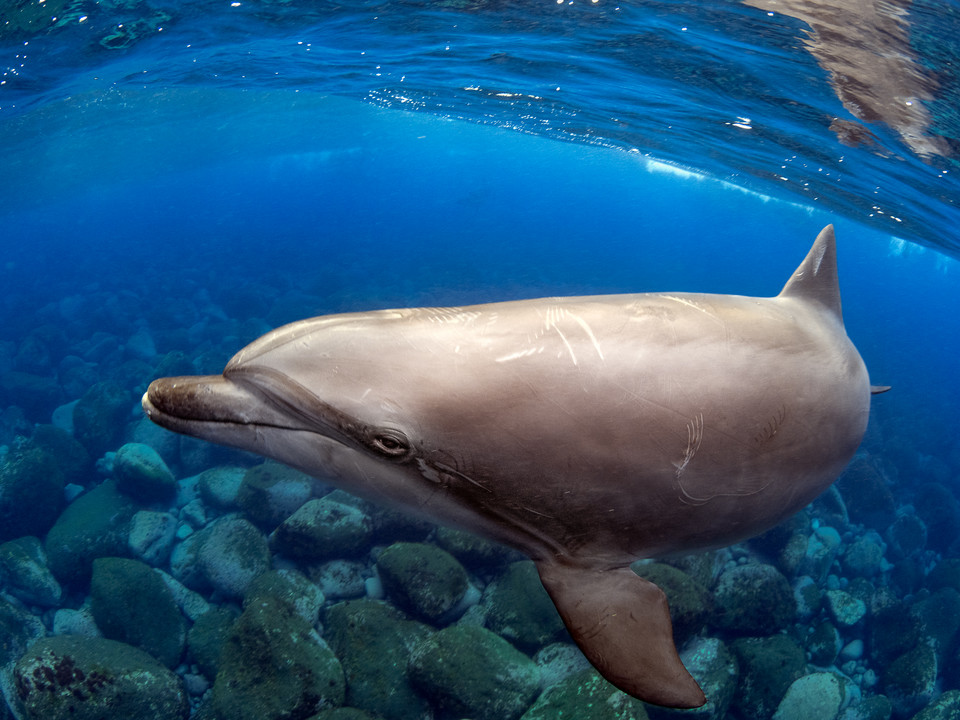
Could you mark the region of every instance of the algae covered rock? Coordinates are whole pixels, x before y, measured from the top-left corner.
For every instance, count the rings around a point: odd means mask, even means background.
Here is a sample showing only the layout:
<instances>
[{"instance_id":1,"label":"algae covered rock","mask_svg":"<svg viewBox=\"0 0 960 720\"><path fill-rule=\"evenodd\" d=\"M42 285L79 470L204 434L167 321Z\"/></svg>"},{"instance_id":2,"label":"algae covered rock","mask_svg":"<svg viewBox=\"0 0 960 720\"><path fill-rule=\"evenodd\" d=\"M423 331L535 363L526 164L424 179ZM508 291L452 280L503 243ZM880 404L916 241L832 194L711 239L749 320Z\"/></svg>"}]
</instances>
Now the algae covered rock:
<instances>
[{"instance_id":1,"label":"algae covered rock","mask_svg":"<svg viewBox=\"0 0 960 720\"><path fill-rule=\"evenodd\" d=\"M903 715L916 711L930 701L935 691L938 668L937 658L934 649L926 645L920 645L902 655L891 663L883 673L884 683L884 691L898 714Z\"/></svg>"},{"instance_id":2,"label":"algae covered rock","mask_svg":"<svg viewBox=\"0 0 960 720\"><path fill-rule=\"evenodd\" d=\"M676 710L652 706L647 709L650 716L656 720L691 718L695 720L722 720L727 717L727 712L737 687L739 674L737 661L721 640L714 638L695 637L679 652L682 662L703 690L708 701L701 707L687 710Z\"/></svg>"},{"instance_id":3,"label":"algae covered rock","mask_svg":"<svg viewBox=\"0 0 960 720\"><path fill-rule=\"evenodd\" d=\"M212 587L231 597L242 597L253 580L270 568L270 554L266 539L251 523L239 517L224 517L209 525L195 550L196 562L199 570Z\"/></svg>"},{"instance_id":4,"label":"algae covered rock","mask_svg":"<svg viewBox=\"0 0 960 720\"><path fill-rule=\"evenodd\" d=\"M395 543L382 552L377 560L377 569L385 590L397 603L400 607L429 622L436 623L453 609L463 598L468 586L467 573L456 559L444 550L432 545L421 543Z\"/></svg>"},{"instance_id":5,"label":"algae covered rock","mask_svg":"<svg viewBox=\"0 0 960 720\"><path fill-rule=\"evenodd\" d=\"M637 574L660 587L667 597L675 638L678 644L702 630L710 608L710 597L708 591L698 582L682 571L664 563L638 563L632 566Z\"/></svg>"},{"instance_id":6,"label":"algae covered rock","mask_svg":"<svg viewBox=\"0 0 960 720\"><path fill-rule=\"evenodd\" d=\"M97 457L114 448L123 430L131 409L132 398L126 390L114 382L104 381L94 385L83 395L75 406L73 412L74 435L92 456Z\"/></svg>"},{"instance_id":7,"label":"algae covered rock","mask_svg":"<svg viewBox=\"0 0 960 720\"><path fill-rule=\"evenodd\" d=\"M160 455L151 446L140 443L127 443L118 450L114 458L113 471L119 490L142 502L149 503L172 498L176 494L177 483L175 478Z\"/></svg>"},{"instance_id":8,"label":"algae covered rock","mask_svg":"<svg viewBox=\"0 0 960 720\"><path fill-rule=\"evenodd\" d=\"M211 680L215 678L219 669L219 661L222 649L239 614L228 607L212 609L198 617L188 632L187 641L190 655L203 674Z\"/></svg>"},{"instance_id":9,"label":"algae covered rock","mask_svg":"<svg viewBox=\"0 0 960 720\"><path fill-rule=\"evenodd\" d=\"M295 613L311 625L316 624L320 610L325 600L324 595L319 587L302 574L294 570L284 569L269 571L255 578L249 587L244 598L244 607L272 598L283 602Z\"/></svg>"},{"instance_id":10,"label":"algae covered rock","mask_svg":"<svg viewBox=\"0 0 960 720\"><path fill-rule=\"evenodd\" d=\"M533 562L527 560L512 563L498 580L487 587L482 602L485 609L487 627L528 652L534 651L558 638L564 630L562 621L540 580Z\"/></svg>"},{"instance_id":11,"label":"algae covered rock","mask_svg":"<svg viewBox=\"0 0 960 720\"><path fill-rule=\"evenodd\" d=\"M316 560L354 557L366 551L371 546L373 535L373 524L371 518L360 508L337 500L334 493L323 498L310 500L306 502L282 522L271 535L272 546L278 552L289 557Z\"/></svg>"},{"instance_id":12,"label":"algae covered rock","mask_svg":"<svg viewBox=\"0 0 960 720\"><path fill-rule=\"evenodd\" d=\"M803 676L792 683L773 716L773 720L835 720L840 711L846 696L845 686L834 673L822 672Z\"/></svg>"},{"instance_id":13,"label":"algae covered rock","mask_svg":"<svg viewBox=\"0 0 960 720\"><path fill-rule=\"evenodd\" d=\"M325 636L342 663L346 681L346 704L369 712L386 720L427 720L433 716L428 702L409 685L407 677L407 666L410 653L432 630L425 625L411 620L400 611L380 601L364 599L342 602L328 609L325 616Z\"/></svg>"},{"instance_id":14,"label":"algae covered rock","mask_svg":"<svg viewBox=\"0 0 960 720\"><path fill-rule=\"evenodd\" d=\"M94 559L100 557L121 557L128 554L128 539L130 522L138 508L127 496L119 492L114 481L108 480L77 499L65 509L47 535L45 545L50 568L59 581L66 583L78 583L88 581Z\"/></svg>"},{"instance_id":15,"label":"algae covered rock","mask_svg":"<svg viewBox=\"0 0 960 720\"><path fill-rule=\"evenodd\" d=\"M577 720L647 720L648 716L644 704L619 690L604 679L591 667L570 676L559 683L548 688L522 716L521 720L555 720L559 718L569 718Z\"/></svg>"},{"instance_id":16,"label":"algae covered rock","mask_svg":"<svg viewBox=\"0 0 960 720\"><path fill-rule=\"evenodd\" d=\"M91 597L91 612L104 637L138 647L169 667L175 669L182 655L186 638L185 621L174 600L172 593L157 573L140 561L121 558L102 558L94 560L90 591Z\"/></svg>"},{"instance_id":17,"label":"algae covered rock","mask_svg":"<svg viewBox=\"0 0 960 720\"><path fill-rule=\"evenodd\" d=\"M786 627L792 622L797 612L797 606L792 589L785 577L772 566L761 564L736 565L721 574L714 592L715 614L714 623L722 628L739 634L758 636L770 635Z\"/></svg>"},{"instance_id":18,"label":"algae covered rock","mask_svg":"<svg viewBox=\"0 0 960 720\"><path fill-rule=\"evenodd\" d=\"M107 718L123 718L127 720L185 720L189 712L189 702L179 677L143 651L113 640L66 635L40 639L18 662L14 670L16 693L25 710L27 720L103 720Z\"/></svg>"},{"instance_id":19,"label":"algae covered rock","mask_svg":"<svg viewBox=\"0 0 960 720\"><path fill-rule=\"evenodd\" d=\"M212 706L217 716L234 720L262 720L266 718L305 718L323 709L343 705L345 690L343 669L332 651L310 624L294 612L286 602L264 595L261 601L248 605L229 631L219 658L219 670L214 684Z\"/></svg>"},{"instance_id":20,"label":"algae covered rock","mask_svg":"<svg viewBox=\"0 0 960 720\"><path fill-rule=\"evenodd\" d=\"M539 669L533 661L499 636L481 627L454 625L432 634L420 643L410 657L409 671L411 679L419 689L447 712L477 720L514 720L526 711L540 690Z\"/></svg>"},{"instance_id":21,"label":"algae covered rock","mask_svg":"<svg viewBox=\"0 0 960 720\"><path fill-rule=\"evenodd\" d=\"M438 545L469 567L489 568L499 564L509 559L523 559L522 555L513 549L486 539L472 533L459 529L442 526L436 530L436 541Z\"/></svg>"},{"instance_id":22,"label":"algae covered rock","mask_svg":"<svg viewBox=\"0 0 960 720\"><path fill-rule=\"evenodd\" d=\"M732 642L731 649L736 657L740 668L740 679L730 707L747 720L769 720L792 683L806 673L806 656L798 644L786 635L776 635L764 638L742 638Z\"/></svg>"},{"instance_id":23,"label":"algae covered rock","mask_svg":"<svg viewBox=\"0 0 960 720\"><path fill-rule=\"evenodd\" d=\"M302 506L311 496L314 482L310 476L281 464L273 462L267 462L246 470L237 493L237 504L247 518L258 526L266 530L271 530Z\"/></svg>"},{"instance_id":24,"label":"algae covered rock","mask_svg":"<svg viewBox=\"0 0 960 720\"><path fill-rule=\"evenodd\" d=\"M52 455L43 449L27 447L13 449L0 459L0 542L30 535L41 536L47 532L56 520L64 505L64 476Z\"/></svg>"},{"instance_id":25,"label":"algae covered rock","mask_svg":"<svg viewBox=\"0 0 960 720\"><path fill-rule=\"evenodd\" d=\"M134 514L131 520L128 537L128 547L131 555L153 566L158 566L164 564L170 555L176 535L178 520L172 513L145 510L141 510Z\"/></svg>"},{"instance_id":26,"label":"algae covered rock","mask_svg":"<svg viewBox=\"0 0 960 720\"><path fill-rule=\"evenodd\" d=\"M46 554L40 541L36 537L28 536L0 544L0 587L24 603L51 607L59 605L62 597L62 588L48 567Z\"/></svg>"},{"instance_id":27,"label":"algae covered rock","mask_svg":"<svg viewBox=\"0 0 960 720\"><path fill-rule=\"evenodd\" d=\"M201 473L197 479L198 489L203 502L210 506L223 510L235 510L237 506L237 501L239 490L246 472L245 468L228 466L212 468Z\"/></svg>"},{"instance_id":28,"label":"algae covered rock","mask_svg":"<svg viewBox=\"0 0 960 720\"><path fill-rule=\"evenodd\" d=\"M938 699L913 716L912 720L954 720L960 716L960 690L948 690L941 695Z\"/></svg>"}]
</instances>

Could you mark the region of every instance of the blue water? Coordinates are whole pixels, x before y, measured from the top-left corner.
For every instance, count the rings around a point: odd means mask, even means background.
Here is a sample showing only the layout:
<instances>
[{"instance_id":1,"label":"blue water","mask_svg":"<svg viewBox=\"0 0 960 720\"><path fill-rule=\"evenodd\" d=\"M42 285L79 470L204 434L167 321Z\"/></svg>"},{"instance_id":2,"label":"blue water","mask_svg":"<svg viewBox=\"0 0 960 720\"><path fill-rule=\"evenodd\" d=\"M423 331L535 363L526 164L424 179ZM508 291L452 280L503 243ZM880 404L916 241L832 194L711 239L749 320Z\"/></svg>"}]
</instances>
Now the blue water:
<instances>
[{"instance_id":1,"label":"blue water","mask_svg":"<svg viewBox=\"0 0 960 720\"><path fill-rule=\"evenodd\" d=\"M912 514L915 494L924 483L936 482L960 499L960 372L960 264L959 4L915 2L907 15L907 45L930 121L922 133L934 153L889 123L856 116L830 84L831 75L804 46L810 32L804 21L736 3L369 2L347 7L325 2L64 3L47 0L0 13L0 376L14 371L54 381L57 395L34 401L0 389L1 441L11 447L87 388L64 383L65 358L80 357L92 368L87 381L116 380L138 398L165 353L183 351L198 372L217 372L235 351L272 326L316 314L394 306L449 305L541 296L670 290L776 295L824 224L836 224L845 323L876 384L892 385L892 392L874 398L873 423L862 450L883 466L900 514ZM900 563L922 574L960 552L960 529L951 545L925 548ZM906 607L929 594L922 582L899 584L888 575L874 581L891 587ZM865 132L852 148L829 126L837 118ZM143 330L155 343L155 356L145 358L130 339ZM956 678L941 671L934 694L956 688ZM845 638L870 637L862 625ZM91 470L86 490L103 480ZM863 694L882 694L883 680Z\"/></svg>"}]
</instances>

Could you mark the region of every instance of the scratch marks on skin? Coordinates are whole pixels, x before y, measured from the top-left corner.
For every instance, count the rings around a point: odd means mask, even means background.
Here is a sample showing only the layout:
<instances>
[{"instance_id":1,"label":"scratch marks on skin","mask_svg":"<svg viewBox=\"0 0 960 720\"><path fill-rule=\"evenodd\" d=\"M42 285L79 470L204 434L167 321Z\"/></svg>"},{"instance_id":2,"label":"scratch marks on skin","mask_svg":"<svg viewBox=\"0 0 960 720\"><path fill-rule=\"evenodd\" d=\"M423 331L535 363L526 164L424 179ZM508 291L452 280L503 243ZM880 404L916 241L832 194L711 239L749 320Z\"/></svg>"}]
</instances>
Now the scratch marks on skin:
<instances>
[{"instance_id":1,"label":"scratch marks on skin","mask_svg":"<svg viewBox=\"0 0 960 720\"><path fill-rule=\"evenodd\" d=\"M494 358L496 362L506 362L543 352L544 346L538 343L550 332L556 333L562 343L574 366L579 366L579 362L575 348L575 344L569 335L571 328L567 327L565 332L563 324L570 321L585 334L589 341L591 346L601 361L606 360L599 341L586 319L563 306L555 305L547 308L543 327L528 339L532 346Z\"/></svg>"},{"instance_id":2,"label":"scratch marks on skin","mask_svg":"<svg viewBox=\"0 0 960 720\"><path fill-rule=\"evenodd\" d=\"M722 320L718 317L710 310L699 303L691 299L673 295L662 295L663 299L673 301L702 313L718 323L724 324Z\"/></svg>"},{"instance_id":3,"label":"scratch marks on skin","mask_svg":"<svg viewBox=\"0 0 960 720\"><path fill-rule=\"evenodd\" d=\"M704 422L702 413L698 413L694 418L687 423L688 442L681 461L676 464L676 477L679 480L687 466L696 454L701 445L703 437Z\"/></svg>"}]
</instances>

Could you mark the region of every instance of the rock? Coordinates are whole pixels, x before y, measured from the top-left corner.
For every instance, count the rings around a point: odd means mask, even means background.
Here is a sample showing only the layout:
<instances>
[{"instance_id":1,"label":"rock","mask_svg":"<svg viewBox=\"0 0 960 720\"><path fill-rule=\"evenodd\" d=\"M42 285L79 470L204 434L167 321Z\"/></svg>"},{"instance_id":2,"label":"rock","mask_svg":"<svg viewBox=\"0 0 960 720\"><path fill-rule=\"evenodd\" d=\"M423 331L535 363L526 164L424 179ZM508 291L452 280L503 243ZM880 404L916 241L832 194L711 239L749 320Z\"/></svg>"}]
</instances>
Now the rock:
<instances>
[{"instance_id":1,"label":"rock","mask_svg":"<svg viewBox=\"0 0 960 720\"><path fill-rule=\"evenodd\" d=\"M150 446L139 443L127 443L118 450L114 459L113 470L119 490L144 503L151 503L170 499L176 494L177 481L159 454Z\"/></svg>"},{"instance_id":2,"label":"rock","mask_svg":"<svg viewBox=\"0 0 960 720\"><path fill-rule=\"evenodd\" d=\"M846 504L852 521L879 529L886 528L893 519L894 509L896 505L888 485L878 466L877 462L872 458L860 455L854 458L838 480L836 486L846 500Z\"/></svg>"},{"instance_id":3,"label":"rock","mask_svg":"<svg viewBox=\"0 0 960 720\"><path fill-rule=\"evenodd\" d=\"M308 720L378 720L376 717L356 708L343 707L341 708L333 708L319 712Z\"/></svg>"},{"instance_id":4,"label":"rock","mask_svg":"<svg viewBox=\"0 0 960 720\"><path fill-rule=\"evenodd\" d=\"M214 607L208 612L198 617L188 632L187 641L190 656L205 676L212 680L216 678L219 668L219 660L223 647L239 614L228 607Z\"/></svg>"},{"instance_id":5,"label":"rock","mask_svg":"<svg viewBox=\"0 0 960 720\"><path fill-rule=\"evenodd\" d=\"M118 492L114 481L108 480L75 500L60 516L47 535L45 545L50 569L61 583L85 583L89 578L94 558L101 557L121 557L128 553L128 539L130 522L137 509L128 497Z\"/></svg>"},{"instance_id":6,"label":"rock","mask_svg":"<svg viewBox=\"0 0 960 720\"><path fill-rule=\"evenodd\" d=\"M560 718L576 720L647 720L648 716L643 703L618 690L603 678L592 668L588 668L571 675L557 684L549 687L523 715L521 720L556 720Z\"/></svg>"},{"instance_id":7,"label":"rock","mask_svg":"<svg viewBox=\"0 0 960 720\"><path fill-rule=\"evenodd\" d=\"M235 517L224 517L211 524L196 553L197 563L204 577L212 587L229 597L241 598L252 581L270 568L270 554L266 539L252 524L243 519Z\"/></svg>"},{"instance_id":8,"label":"rock","mask_svg":"<svg viewBox=\"0 0 960 720\"><path fill-rule=\"evenodd\" d=\"M545 645L558 639L564 631L563 623L541 582L533 562L526 560L510 564L504 574L485 589L481 603L486 612L487 626L494 632L512 642L525 651L534 652Z\"/></svg>"},{"instance_id":9,"label":"rock","mask_svg":"<svg viewBox=\"0 0 960 720\"><path fill-rule=\"evenodd\" d=\"M773 716L773 720L836 720L845 698L845 688L833 673L823 672L810 674L800 678L792 683Z\"/></svg>"},{"instance_id":10,"label":"rock","mask_svg":"<svg viewBox=\"0 0 960 720\"><path fill-rule=\"evenodd\" d=\"M707 698L706 704L699 708L687 710L674 710L650 706L648 712L652 718L692 718L696 720L722 720L726 716L738 684L738 662L720 639L712 638L694 637L680 652L681 659L688 670L703 690Z\"/></svg>"},{"instance_id":11,"label":"rock","mask_svg":"<svg viewBox=\"0 0 960 720\"><path fill-rule=\"evenodd\" d=\"M884 672L884 693L890 700L896 713L900 715L907 715L918 710L931 700L935 691L938 668L937 658L933 648L926 645L920 645L902 655L891 663Z\"/></svg>"},{"instance_id":12,"label":"rock","mask_svg":"<svg viewBox=\"0 0 960 720\"><path fill-rule=\"evenodd\" d=\"M793 592L797 607L797 615L798 619L809 620L819 612L823 602L823 594L815 581L809 576L804 575L795 579L793 586Z\"/></svg>"},{"instance_id":13,"label":"rock","mask_svg":"<svg viewBox=\"0 0 960 720\"><path fill-rule=\"evenodd\" d=\"M929 639L937 653L940 663L945 664L947 653L953 648L960 629L960 593L951 588L945 588L915 603L911 609L911 614L918 618L923 635Z\"/></svg>"},{"instance_id":14,"label":"rock","mask_svg":"<svg viewBox=\"0 0 960 720\"><path fill-rule=\"evenodd\" d=\"M14 447L5 455L0 458L0 542L30 535L39 537L44 535L53 525L65 504L64 495L65 479L53 456L45 450L27 445L21 447Z\"/></svg>"},{"instance_id":15,"label":"rock","mask_svg":"<svg viewBox=\"0 0 960 720\"><path fill-rule=\"evenodd\" d=\"M222 510L231 511L237 509L238 505L237 496L247 469L239 467L215 467L201 473L198 477L198 488L203 502L212 507Z\"/></svg>"},{"instance_id":16,"label":"rock","mask_svg":"<svg viewBox=\"0 0 960 720\"><path fill-rule=\"evenodd\" d=\"M365 565L359 562L342 560L334 560L308 569L308 576L322 591L328 600L342 600L363 597L366 592L366 580L368 573Z\"/></svg>"},{"instance_id":17,"label":"rock","mask_svg":"<svg viewBox=\"0 0 960 720\"><path fill-rule=\"evenodd\" d=\"M932 591L943 589L948 587L960 592L960 559L956 558L944 558L937 563L929 573L926 579L925 585Z\"/></svg>"},{"instance_id":18,"label":"rock","mask_svg":"<svg viewBox=\"0 0 960 720\"><path fill-rule=\"evenodd\" d=\"M314 481L310 476L281 464L273 462L267 462L246 470L237 494L237 505L249 520L265 530L272 530L292 514L311 498Z\"/></svg>"},{"instance_id":19,"label":"rock","mask_svg":"<svg viewBox=\"0 0 960 720\"><path fill-rule=\"evenodd\" d=\"M772 566L760 564L736 565L721 574L714 592L715 616L714 621L717 626L738 634L758 636L770 635L787 627L794 619L797 609L793 592L786 578Z\"/></svg>"},{"instance_id":20,"label":"rock","mask_svg":"<svg viewBox=\"0 0 960 720\"><path fill-rule=\"evenodd\" d=\"M952 491L940 483L929 482L919 486L914 499L914 504L917 514L927 528L927 543L930 549L946 554L960 533L960 504Z\"/></svg>"},{"instance_id":21,"label":"rock","mask_svg":"<svg viewBox=\"0 0 960 720\"><path fill-rule=\"evenodd\" d=\"M710 596L706 588L682 571L664 563L635 563L632 567L637 574L655 584L666 594L676 643L681 645L689 638L702 630L710 609Z\"/></svg>"},{"instance_id":22,"label":"rock","mask_svg":"<svg viewBox=\"0 0 960 720\"><path fill-rule=\"evenodd\" d=\"M53 607L59 605L62 597L62 588L48 568L46 554L41 543L36 537L26 536L0 545L0 586L7 592L26 604Z\"/></svg>"},{"instance_id":23,"label":"rock","mask_svg":"<svg viewBox=\"0 0 960 720\"><path fill-rule=\"evenodd\" d=\"M539 669L533 661L496 634L480 627L453 625L426 637L413 651L408 667L412 682L427 696L447 712L480 720L513 720L525 712L540 690Z\"/></svg>"},{"instance_id":24,"label":"rock","mask_svg":"<svg viewBox=\"0 0 960 720\"><path fill-rule=\"evenodd\" d=\"M410 653L432 631L426 625L409 619L400 611L382 602L371 600L355 600L337 604L327 609L325 619L325 636L342 663L346 681L346 704L366 711L386 720L431 720L433 712L428 703L409 684L407 678L407 666Z\"/></svg>"},{"instance_id":25,"label":"rock","mask_svg":"<svg viewBox=\"0 0 960 720\"><path fill-rule=\"evenodd\" d=\"M922 642L923 634L920 619L898 600L896 603L876 610L869 628L871 635L869 645L872 658L878 666L887 666L897 657Z\"/></svg>"},{"instance_id":26,"label":"rock","mask_svg":"<svg viewBox=\"0 0 960 720\"><path fill-rule=\"evenodd\" d=\"M863 698L859 703L848 708L841 713L840 720L890 720L892 713L892 706L889 700L883 695L878 695Z\"/></svg>"},{"instance_id":27,"label":"rock","mask_svg":"<svg viewBox=\"0 0 960 720\"><path fill-rule=\"evenodd\" d=\"M853 640L852 640L844 646L840 652L840 657L844 660L848 661L852 660L856 661L862 658L864 653L864 646L863 641L858 638Z\"/></svg>"},{"instance_id":28,"label":"rock","mask_svg":"<svg viewBox=\"0 0 960 720\"><path fill-rule=\"evenodd\" d=\"M730 708L746 720L769 720L792 683L806 673L806 662L804 651L787 635L775 635L767 638L741 638L732 643L731 648L738 661L740 669L740 679Z\"/></svg>"},{"instance_id":29,"label":"rock","mask_svg":"<svg viewBox=\"0 0 960 720\"><path fill-rule=\"evenodd\" d=\"M865 536L857 539L853 544L848 547L843 556L843 565L847 575L851 577L858 577L871 578L879 574L883 568L883 557L884 549L878 537Z\"/></svg>"},{"instance_id":30,"label":"rock","mask_svg":"<svg viewBox=\"0 0 960 720\"><path fill-rule=\"evenodd\" d=\"M175 668L179 663L186 642L186 628L184 620L169 589L160 577L147 565L139 561L120 558L100 558L94 561L90 590L92 614L104 637L134 646L148 653L169 668Z\"/></svg>"},{"instance_id":31,"label":"rock","mask_svg":"<svg viewBox=\"0 0 960 720\"><path fill-rule=\"evenodd\" d=\"M893 557L899 559L906 559L919 553L926 547L927 535L927 529L923 522L915 515L905 514L899 516L887 530L885 537Z\"/></svg>"},{"instance_id":32,"label":"rock","mask_svg":"<svg viewBox=\"0 0 960 720\"><path fill-rule=\"evenodd\" d=\"M49 375L41 375L16 370L0 373L0 392L3 396L5 403L13 404L23 409L28 418L37 421L49 418L52 412L64 399L61 388L56 379Z\"/></svg>"},{"instance_id":33,"label":"rock","mask_svg":"<svg viewBox=\"0 0 960 720\"><path fill-rule=\"evenodd\" d=\"M131 555L152 566L159 566L164 564L169 557L174 543L177 526L177 518L170 513L142 510L135 513L131 520L128 538L128 547Z\"/></svg>"},{"instance_id":34,"label":"rock","mask_svg":"<svg viewBox=\"0 0 960 720\"><path fill-rule=\"evenodd\" d=\"M960 690L948 690L941 695L938 699L926 707L914 716L911 720L954 720L960 716Z\"/></svg>"},{"instance_id":35,"label":"rock","mask_svg":"<svg viewBox=\"0 0 960 720\"><path fill-rule=\"evenodd\" d=\"M285 569L269 571L255 578L250 585L244 598L244 606L265 601L267 596L285 603L290 610L312 626L316 624L325 599L321 590L304 575L294 570Z\"/></svg>"},{"instance_id":36,"label":"rock","mask_svg":"<svg viewBox=\"0 0 960 720\"><path fill-rule=\"evenodd\" d=\"M84 447L67 432L60 428L53 425L37 425L34 429L29 442L31 448L41 450L52 459L63 474L65 482L83 482L90 471L91 465L91 459Z\"/></svg>"},{"instance_id":37,"label":"rock","mask_svg":"<svg viewBox=\"0 0 960 720\"><path fill-rule=\"evenodd\" d=\"M862 620L866 613L866 606L863 601L842 590L829 590L825 593L827 608L835 622L842 627L852 627Z\"/></svg>"},{"instance_id":38,"label":"rock","mask_svg":"<svg viewBox=\"0 0 960 720\"><path fill-rule=\"evenodd\" d=\"M806 638L806 646L812 664L821 667L828 667L834 663L840 650L841 638L836 626L828 620L819 623L813 628L813 632Z\"/></svg>"},{"instance_id":39,"label":"rock","mask_svg":"<svg viewBox=\"0 0 960 720\"><path fill-rule=\"evenodd\" d=\"M264 593L259 602L249 604L230 629L219 658L219 671L214 682L212 706L217 716L234 720L262 720L266 718L304 718L323 709L343 705L345 693L344 674L340 662L318 633L285 602Z\"/></svg>"},{"instance_id":40,"label":"rock","mask_svg":"<svg viewBox=\"0 0 960 720\"><path fill-rule=\"evenodd\" d=\"M83 395L74 408L73 420L75 437L93 457L99 457L116 446L130 412L132 399L127 391L112 381L104 381L94 385Z\"/></svg>"},{"instance_id":41,"label":"rock","mask_svg":"<svg viewBox=\"0 0 960 720\"><path fill-rule=\"evenodd\" d=\"M830 572L834 561L838 555L842 545L841 536L837 530L829 526L820 526L814 530L808 541L804 557L797 572L808 575L821 582L825 579Z\"/></svg>"},{"instance_id":42,"label":"rock","mask_svg":"<svg viewBox=\"0 0 960 720\"><path fill-rule=\"evenodd\" d=\"M577 646L570 643L558 642L546 646L537 652L533 659L540 669L542 688L548 688L557 684L569 676L591 667L583 654Z\"/></svg>"},{"instance_id":43,"label":"rock","mask_svg":"<svg viewBox=\"0 0 960 720\"><path fill-rule=\"evenodd\" d=\"M44 636L45 630L42 621L18 605L0 596L0 718L6 706L4 697L8 698L11 702L15 700L15 682L14 665L33 643Z\"/></svg>"},{"instance_id":44,"label":"rock","mask_svg":"<svg viewBox=\"0 0 960 720\"><path fill-rule=\"evenodd\" d=\"M517 561L523 558L519 553L511 548L491 541L466 531L447 527L438 527L436 533L436 543L466 566L482 570L489 570L509 560Z\"/></svg>"},{"instance_id":45,"label":"rock","mask_svg":"<svg viewBox=\"0 0 960 720\"><path fill-rule=\"evenodd\" d=\"M372 543L373 527L371 518L361 510L326 496L320 499L309 500L281 523L271 535L271 543L274 550L289 557L316 560L355 557L367 551Z\"/></svg>"},{"instance_id":46,"label":"rock","mask_svg":"<svg viewBox=\"0 0 960 720\"><path fill-rule=\"evenodd\" d=\"M76 635L88 637L102 637L100 629L96 626L88 601L78 609L60 609L55 612L52 629L54 635Z\"/></svg>"},{"instance_id":47,"label":"rock","mask_svg":"<svg viewBox=\"0 0 960 720\"><path fill-rule=\"evenodd\" d=\"M107 718L123 718L127 720L186 720L189 713L189 703L180 678L143 651L108 639L71 636L58 636L39 640L18 662L15 669L17 696L24 705L26 720L101 720Z\"/></svg>"},{"instance_id":48,"label":"rock","mask_svg":"<svg viewBox=\"0 0 960 720\"><path fill-rule=\"evenodd\" d=\"M377 570L387 595L394 599L399 607L428 622L436 624L453 610L463 598L468 586L466 571L452 555L435 546L422 543L395 543L382 552L377 559Z\"/></svg>"}]
</instances>

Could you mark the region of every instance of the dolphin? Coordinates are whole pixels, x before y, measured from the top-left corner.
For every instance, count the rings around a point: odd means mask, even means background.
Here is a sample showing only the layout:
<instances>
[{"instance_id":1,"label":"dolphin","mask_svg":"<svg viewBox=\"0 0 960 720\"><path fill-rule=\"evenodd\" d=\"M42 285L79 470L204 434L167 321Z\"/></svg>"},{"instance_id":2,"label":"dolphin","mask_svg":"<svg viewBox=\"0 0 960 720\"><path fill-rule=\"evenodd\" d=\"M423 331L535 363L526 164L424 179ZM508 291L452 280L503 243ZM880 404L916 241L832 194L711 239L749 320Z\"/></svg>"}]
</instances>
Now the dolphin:
<instances>
[{"instance_id":1,"label":"dolphin","mask_svg":"<svg viewBox=\"0 0 960 720\"><path fill-rule=\"evenodd\" d=\"M665 593L629 569L634 560L724 546L765 531L812 501L841 473L860 443L867 424L871 389L864 363L846 333L842 319L833 228L828 225L777 297L668 293L546 298L449 308L394 309L331 315L295 322L268 333L236 353L220 375L162 378L151 383L141 402L150 419L169 430L259 453L325 479L356 495L470 531L516 548L531 557L571 636L598 671L615 686L644 701L677 708L701 707L706 698L677 655Z\"/></svg>"}]
</instances>

